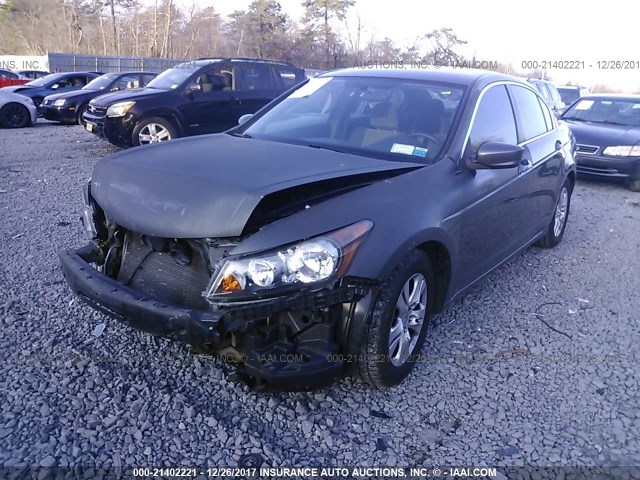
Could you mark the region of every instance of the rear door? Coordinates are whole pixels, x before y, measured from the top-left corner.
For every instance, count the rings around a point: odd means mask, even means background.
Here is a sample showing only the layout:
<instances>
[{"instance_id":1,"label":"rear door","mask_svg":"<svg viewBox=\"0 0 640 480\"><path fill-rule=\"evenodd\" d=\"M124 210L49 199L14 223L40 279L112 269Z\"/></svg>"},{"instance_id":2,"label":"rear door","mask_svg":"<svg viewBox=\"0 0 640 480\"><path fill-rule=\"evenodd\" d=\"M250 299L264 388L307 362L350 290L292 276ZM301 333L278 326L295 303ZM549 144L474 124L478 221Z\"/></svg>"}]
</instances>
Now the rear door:
<instances>
[{"instance_id":1,"label":"rear door","mask_svg":"<svg viewBox=\"0 0 640 480\"><path fill-rule=\"evenodd\" d=\"M285 89L279 77L277 77L271 64L256 62L244 62L237 62L234 67L233 81L234 96L236 101L233 107L233 125L236 125L238 120L242 115L254 113L272 100Z\"/></svg>"},{"instance_id":2,"label":"rear door","mask_svg":"<svg viewBox=\"0 0 640 480\"><path fill-rule=\"evenodd\" d=\"M524 199L530 189L526 185L528 180L526 171L520 171L517 167L506 169L483 169L472 171L466 169L462 172L460 190L466 192L460 220L460 235L459 242L460 264L469 266L459 273L461 285L467 285L487 272L501 262L522 245L524 237L523 226L529 221ZM483 143L490 142L497 142L515 145L519 142L514 110L505 84L496 84L486 89L479 102L469 134L469 138L464 154L465 158L472 156Z\"/></svg>"},{"instance_id":3,"label":"rear door","mask_svg":"<svg viewBox=\"0 0 640 480\"><path fill-rule=\"evenodd\" d=\"M560 188L559 184L563 182L561 175L564 158L561 141L562 137L557 127L557 122L546 104L534 92L523 86L510 85L509 90L514 106L518 128L518 142L525 150L523 158L524 162L520 167L521 173L526 173L530 180L526 185L527 195L522 202L523 210L527 211L530 216L530 221L525 224L529 235L533 236L548 225L555 203L555 197Z\"/></svg>"}]
</instances>

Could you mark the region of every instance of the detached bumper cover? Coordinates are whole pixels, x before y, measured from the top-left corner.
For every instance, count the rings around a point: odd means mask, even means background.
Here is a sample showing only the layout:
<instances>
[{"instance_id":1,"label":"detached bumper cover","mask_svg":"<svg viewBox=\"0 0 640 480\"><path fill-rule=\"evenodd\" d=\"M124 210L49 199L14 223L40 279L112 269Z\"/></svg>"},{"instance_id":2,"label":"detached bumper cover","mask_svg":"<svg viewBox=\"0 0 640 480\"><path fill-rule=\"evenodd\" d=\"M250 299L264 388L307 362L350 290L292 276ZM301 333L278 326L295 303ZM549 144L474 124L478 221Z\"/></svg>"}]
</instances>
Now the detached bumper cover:
<instances>
[{"instance_id":1,"label":"detached bumper cover","mask_svg":"<svg viewBox=\"0 0 640 480\"><path fill-rule=\"evenodd\" d=\"M91 245L75 251L62 251L59 256L66 281L74 292L83 300L98 310L140 330L194 345L209 345L214 349L223 347L231 332L238 338L244 358L239 367L241 373L259 385L268 385L273 388L296 389L327 384L338 376L344 369L343 363L334 360L340 349L335 338L336 319L328 315L332 307L361 300L377 282L365 279L345 278L335 288L296 292L285 296L243 303L221 303L213 306L212 311L205 311L168 304L124 285L98 271L89 264L102 256L99 247ZM294 338L290 338L284 325L264 326L264 320L278 313L298 310L314 311L326 316L326 321L315 323Z\"/></svg>"}]
</instances>

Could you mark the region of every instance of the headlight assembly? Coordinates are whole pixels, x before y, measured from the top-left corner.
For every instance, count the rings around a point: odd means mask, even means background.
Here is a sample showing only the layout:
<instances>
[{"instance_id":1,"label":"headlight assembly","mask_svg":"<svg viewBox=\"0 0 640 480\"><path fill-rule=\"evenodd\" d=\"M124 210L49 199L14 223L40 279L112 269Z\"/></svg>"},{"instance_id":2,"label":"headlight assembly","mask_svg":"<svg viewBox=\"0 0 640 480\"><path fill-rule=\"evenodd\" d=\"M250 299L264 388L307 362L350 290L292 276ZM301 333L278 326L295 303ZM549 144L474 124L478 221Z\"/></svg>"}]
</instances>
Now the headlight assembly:
<instances>
[{"instance_id":1,"label":"headlight assembly","mask_svg":"<svg viewBox=\"0 0 640 480\"><path fill-rule=\"evenodd\" d=\"M122 102L111 105L107 110L106 115L108 117L122 117L135 105L135 101L128 101L126 102Z\"/></svg>"},{"instance_id":2,"label":"headlight assembly","mask_svg":"<svg viewBox=\"0 0 640 480\"><path fill-rule=\"evenodd\" d=\"M609 146L604 149L603 154L611 156L620 156L624 157L629 156L640 156L640 146Z\"/></svg>"},{"instance_id":3,"label":"headlight assembly","mask_svg":"<svg viewBox=\"0 0 640 480\"><path fill-rule=\"evenodd\" d=\"M214 274L205 295L208 300L213 301L217 298L232 294L247 295L261 293L290 286L313 284L342 274L346 271L363 239L373 226L372 221L364 220L348 226L320 236L269 252L226 260Z\"/></svg>"},{"instance_id":4,"label":"headlight assembly","mask_svg":"<svg viewBox=\"0 0 640 480\"><path fill-rule=\"evenodd\" d=\"M54 101L53 106L58 107L59 107L63 106L66 102L66 100L64 99L58 99Z\"/></svg>"}]
</instances>

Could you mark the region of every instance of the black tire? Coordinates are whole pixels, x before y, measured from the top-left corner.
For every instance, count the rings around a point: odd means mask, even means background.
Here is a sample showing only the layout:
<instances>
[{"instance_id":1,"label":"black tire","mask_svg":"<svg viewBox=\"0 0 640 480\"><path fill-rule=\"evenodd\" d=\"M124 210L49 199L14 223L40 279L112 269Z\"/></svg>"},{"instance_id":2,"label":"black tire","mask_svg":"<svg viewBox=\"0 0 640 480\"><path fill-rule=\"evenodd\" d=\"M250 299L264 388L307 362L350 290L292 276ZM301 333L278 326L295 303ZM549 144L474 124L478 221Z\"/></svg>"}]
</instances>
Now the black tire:
<instances>
[{"instance_id":1,"label":"black tire","mask_svg":"<svg viewBox=\"0 0 640 480\"><path fill-rule=\"evenodd\" d=\"M435 299L435 287L433 271L429 257L424 252L416 250L409 254L396 268L391 276L380 291L371 316L363 332L363 343L358 357L357 368L359 375L366 383L378 387L388 387L396 385L406 378L413 368L420 354L428 329L429 319ZM416 274L420 274L426 281L426 296L425 315L413 349L409 349L409 357L400 365L394 365L392 361L394 356L390 352L390 337L392 324L398 325L397 304L405 286Z\"/></svg>"},{"instance_id":2,"label":"black tire","mask_svg":"<svg viewBox=\"0 0 640 480\"><path fill-rule=\"evenodd\" d=\"M635 179L631 181L630 181L628 185L628 187L631 191L636 192L640 192L640 179Z\"/></svg>"},{"instance_id":3,"label":"black tire","mask_svg":"<svg viewBox=\"0 0 640 480\"><path fill-rule=\"evenodd\" d=\"M168 132L168 138L158 141L166 141L174 139L178 137L178 130L171 121L161 117L152 117L142 120L134 129L132 135L132 142L133 146L136 146L148 143L156 143L154 142L147 142L141 141L140 136L141 134L145 135L146 128L153 124L160 126Z\"/></svg>"},{"instance_id":4,"label":"black tire","mask_svg":"<svg viewBox=\"0 0 640 480\"><path fill-rule=\"evenodd\" d=\"M562 187L556 203L554 209L553 215L546 232L544 236L536 242L536 245L542 248L552 248L558 245L563 238L569 216L573 185L570 179L566 179ZM556 217L558 208L562 199L562 195L566 189L567 195L565 213L563 217L561 228L556 232Z\"/></svg>"},{"instance_id":5,"label":"black tire","mask_svg":"<svg viewBox=\"0 0 640 480\"><path fill-rule=\"evenodd\" d=\"M5 128L20 128L29 127L31 124L31 115L27 107L16 102L11 102L3 106L0 110L0 125Z\"/></svg>"},{"instance_id":6,"label":"black tire","mask_svg":"<svg viewBox=\"0 0 640 480\"><path fill-rule=\"evenodd\" d=\"M88 104L84 104L79 107L77 111L77 124L80 125L84 126L84 121L83 123L82 117L84 113L88 108Z\"/></svg>"}]
</instances>

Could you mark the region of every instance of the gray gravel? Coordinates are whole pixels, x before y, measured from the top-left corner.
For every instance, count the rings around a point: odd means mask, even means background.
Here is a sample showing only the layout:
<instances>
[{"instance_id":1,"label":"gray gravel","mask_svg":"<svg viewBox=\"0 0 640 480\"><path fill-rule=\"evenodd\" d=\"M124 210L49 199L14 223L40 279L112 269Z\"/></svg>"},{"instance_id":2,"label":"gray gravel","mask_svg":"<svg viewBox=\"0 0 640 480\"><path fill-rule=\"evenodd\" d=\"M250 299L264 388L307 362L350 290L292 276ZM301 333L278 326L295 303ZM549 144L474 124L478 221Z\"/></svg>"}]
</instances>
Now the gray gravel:
<instances>
[{"instance_id":1,"label":"gray gravel","mask_svg":"<svg viewBox=\"0 0 640 480\"><path fill-rule=\"evenodd\" d=\"M424 350L424 361L404 384L393 390L375 391L350 378L331 388L311 393L264 394L250 391L217 360L192 354L188 347L139 333L93 311L78 301L64 284L56 253L60 249L84 244L80 223L81 188L97 159L116 150L79 128L41 122L31 129L0 132L0 464L125 466L132 465L236 465L243 454L258 453L271 465L498 465L640 465L639 325L640 309L640 195L610 184L580 181L573 198L572 213L563 243L552 252L531 248L495 272L458 303L435 319Z\"/></svg>"}]
</instances>

